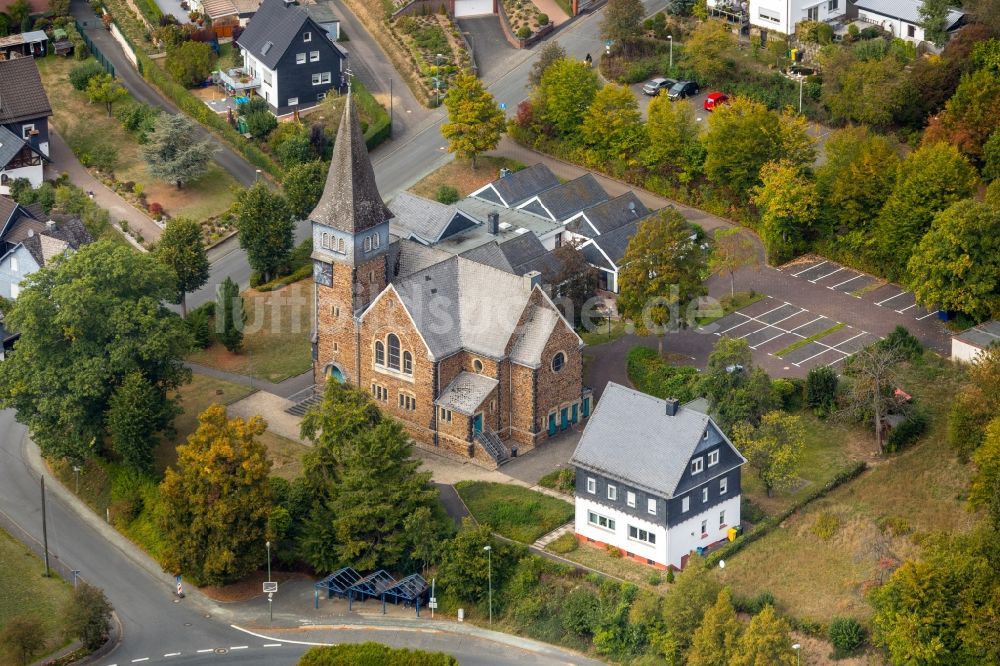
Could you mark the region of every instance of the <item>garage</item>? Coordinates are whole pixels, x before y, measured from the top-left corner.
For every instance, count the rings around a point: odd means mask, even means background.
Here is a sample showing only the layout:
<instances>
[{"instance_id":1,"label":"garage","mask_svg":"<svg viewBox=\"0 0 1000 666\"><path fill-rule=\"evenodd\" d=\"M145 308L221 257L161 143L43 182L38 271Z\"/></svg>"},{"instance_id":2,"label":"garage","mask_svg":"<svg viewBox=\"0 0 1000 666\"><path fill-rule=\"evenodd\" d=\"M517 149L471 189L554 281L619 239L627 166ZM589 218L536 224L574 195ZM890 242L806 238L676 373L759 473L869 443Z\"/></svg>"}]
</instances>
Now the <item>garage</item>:
<instances>
[{"instance_id":1,"label":"garage","mask_svg":"<svg viewBox=\"0 0 1000 666\"><path fill-rule=\"evenodd\" d=\"M484 15L494 13L493 5L495 0L455 0L455 14L456 18Z\"/></svg>"}]
</instances>

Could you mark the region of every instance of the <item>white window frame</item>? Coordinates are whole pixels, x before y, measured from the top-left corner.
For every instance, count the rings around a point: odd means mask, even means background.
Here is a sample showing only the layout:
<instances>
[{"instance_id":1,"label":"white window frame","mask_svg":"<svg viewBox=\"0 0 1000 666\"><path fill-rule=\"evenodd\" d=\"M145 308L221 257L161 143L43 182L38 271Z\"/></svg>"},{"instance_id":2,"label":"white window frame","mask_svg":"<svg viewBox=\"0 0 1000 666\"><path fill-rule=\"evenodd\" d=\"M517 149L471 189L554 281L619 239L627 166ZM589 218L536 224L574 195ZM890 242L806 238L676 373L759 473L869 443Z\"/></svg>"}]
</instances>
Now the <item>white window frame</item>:
<instances>
[{"instance_id":1,"label":"white window frame","mask_svg":"<svg viewBox=\"0 0 1000 666\"><path fill-rule=\"evenodd\" d=\"M305 64L307 61L307 55L304 51L303 53L297 53L296 56L296 64Z\"/></svg>"},{"instance_id":2,"label":"white window frame","mask_svg":"<svg viewBox=\"0 0 1000 666\"><path fill-rule=\"evenodd\" d=\"M719 491L720 495L726 494L728 490L728 477L723 477L719 483Z\"/></svg>"},{"instance_id":3,"label":"white window frame","mask_svg":"<svg viewBox=\"0 0 1000 666\"><path fill-rule=\"evenodd\" d=\"M682 513L687 513L690 509L690 499L687 495L686 497L682 498L682 502L681 509Z\"/></svg>"},{"instance_id":4,"label":"white window frame","mask_svg":"<svg viewBox=\"0 0 1000 666\"><path fill-rule=\"evenodd\" d=\"M588 493L592 494L596 494L596 479L593 477L587 477L586 486Z\"/></svg>"},{"instance_id":5,"label":"white window frame","mask_svg":"<svg viewBox=\"0 0 1000 666\"><path fill-rule=\"evenodd\" d=\"M309 62L318 62L320 59L320 51L316 50L318 51L310 51L309 54Z\"/></svg>"},{"instance_id":6,"label":"white window frame","mask_svg":"<svg viewBox=\"0 0 1000 666\"><path fill-rule=\"evenodd\" d=\"M627 491L626 500L627 506L634 508L636 507L636 494L631 491Z\"/></svg>"},{"instance_id":7,"label":"white window frame","mask_svg":"<svg viewBox=\"0 0 1000 666\"><path fill-rule=\"evenodd\" d=\"M719 460L719 451L720 450L716 449L709 452L707 457L708 459L707 465L710 467L718 464Z\"/></svg>"},{"instance_id":8,"label":"white window frame","mask_svg":"<svg viewBox=\"0 0 1000 666\"><path fill-rule=\"evenodd\" d=\"M707 519L703 519L701 522L701 530L700 534L703 536L707 536Z\"/></svg>"},{"instance_id":9,"label":"white window frame","mask_svg":"<svg viewBox=\"0 0 1000 666\"><path fill-rule=\"evenodd\" d=\"M725 516L725 510L721 510L719 516L719 527L721 528L725 526L726 525Z\"/></svg>"},{"instance_id":10,"label":"white window frame","mask_svg":"<svg viewBox=\"0 0 1000 666\"><path fill-rule=\"evenodd\" d=\"M652 532L629 524L628 529L628 539L649 545L656 545L656 535Z\"/></svg>"},{"instance_id":11,"label":"white window frame","mask_svg":"<svg viewBox=\"0 0 1000 666\"><path fill-rule=\"evenodd\" d=\"M617 500L617 490L616 486L612 484L608 484L607 489L607 499L612 500Z\"/></svg>"},{"instance_id":12,"label":"white window frame","mask_svg":"<svg viewBox=\"0 0 1000 666\"><path fill-rule=\"evenodd\" d=\"M707 486L702 489L702 499L703 503L707 503L709 499L709 490Z\"/></svg>"},{"instance_id":13,"label":"white window frame","mask_svg":"<svg viewBox=\"0 0 1000 666\"><path fill-rule=\"evenodd\" d=\"M26 124L22 126L22 139L26 140L30 139L31 133L36 130L35 124Z\"/></svg>"},{"instance_id":14,"label":"white window frame","mask_svg":"<svg viewBox=\"0 0 1000 666\"><path fill-rule=\"evenodd\" d=\"M16 256L12 256L10 262L11 272L15 272L15 273L19 271L19 267L18 260Z\"/></svg>"},{"instance_id":15,"label":"white window frame","mask_svg":"<svg viewBox=\"0 0 1000 666\"><path fill-rule=\"evenodd\" d=\"M692 475L697 474L702 472L704 468L704 462L703 458L699 456L699 457L692 460L691 465L691 471Z\"/></svg>"},{"instance_id":16,"label":"white window frame","mask_svg":"<svg viewBox=\"0 0 1000 666\"><path fill-rule=\"evenodd\" d=\"M332 80L331 72L312 73L312 85L321 85L330 84Z\"/></svg>"},{"instance_id":17,"label":"white window frame","mask_svg":"<svg viewBox=\"0 0 1000 666\"><path fill-rule=\"evenodd\" d=\"M312 41L312 36L311 31L307 31L303 33L303 41L308 43Z\"/></svg>"},{"instance_id":18,"label":"white window frame","mask_svg":"<svg viewBox=\"0 0 1000 666\"><path fill-rule=\"evenodd\" d=\"M647 498L647 512L651 515L656 515L657 513L656 498Z\"/></svg>"},{"instance_id":19,"label":"white window frame","mask_svg":"<svg viewBox=\"0 0 1000 666\"><path fill-rule=\"evenodd\" d=\"M588 510L588 523L593 526L603 530L614 532L616 528L616 524L614 519L595 512ZM604 522L603 526L601 523L602 519Z\"/></svg>"}]
</instances>

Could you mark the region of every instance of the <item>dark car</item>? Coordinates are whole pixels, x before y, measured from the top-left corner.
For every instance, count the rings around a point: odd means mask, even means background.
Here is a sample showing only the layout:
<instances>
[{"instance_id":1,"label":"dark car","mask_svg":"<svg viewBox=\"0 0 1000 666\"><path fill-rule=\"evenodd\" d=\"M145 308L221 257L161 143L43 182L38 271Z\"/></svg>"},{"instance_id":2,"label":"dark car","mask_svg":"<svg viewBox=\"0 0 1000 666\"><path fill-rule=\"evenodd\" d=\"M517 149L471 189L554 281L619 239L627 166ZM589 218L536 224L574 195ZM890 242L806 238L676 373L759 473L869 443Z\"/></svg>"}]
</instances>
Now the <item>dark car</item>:
<instances>
[{"instance_id":1,"label":"dark car","mask_svg":"<svg viewBox=\"0 0 1000 666\"><path fill-rule=\"evenodd\" d=\"M698 84L692 81L679 81L669 89L668 96L670 100L674 100L686 98L698 94L699 90Z\"/></svg>"},{"instance_id":2,"label":"dark car","mask_svg":"<svg viewBox=\"0 0 1000 666\"><path fill-rule=\"evenodd\" d=\"M673 79L663 78L654 78L647 82L642 89L643 93L650 96L655 96L661 93L661 92L670 90L676 83Z\"/></svg>"}]
</instances>

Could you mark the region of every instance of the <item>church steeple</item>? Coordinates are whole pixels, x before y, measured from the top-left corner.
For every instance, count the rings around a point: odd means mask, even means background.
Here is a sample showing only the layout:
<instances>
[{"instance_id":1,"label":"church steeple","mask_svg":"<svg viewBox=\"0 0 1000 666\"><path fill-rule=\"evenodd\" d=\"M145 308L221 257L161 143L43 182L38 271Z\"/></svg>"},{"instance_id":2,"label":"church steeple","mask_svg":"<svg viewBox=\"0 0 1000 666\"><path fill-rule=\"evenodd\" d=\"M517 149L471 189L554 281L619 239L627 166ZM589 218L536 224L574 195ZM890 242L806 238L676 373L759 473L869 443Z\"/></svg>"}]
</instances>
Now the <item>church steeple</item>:
<instances>
[{"instance_id":1,"label":"church steeple","mask_svg":"<svg viewBox=\"0 0 1000 666\"><path fill-rule=\"evenodd\" d=\"M343 113L335 141L332 160L323 193L309 220L352 235L369 230L388 221L393 215L385 205L378 190L352 95L348 93Z\"/></svg>"}]
</instances>

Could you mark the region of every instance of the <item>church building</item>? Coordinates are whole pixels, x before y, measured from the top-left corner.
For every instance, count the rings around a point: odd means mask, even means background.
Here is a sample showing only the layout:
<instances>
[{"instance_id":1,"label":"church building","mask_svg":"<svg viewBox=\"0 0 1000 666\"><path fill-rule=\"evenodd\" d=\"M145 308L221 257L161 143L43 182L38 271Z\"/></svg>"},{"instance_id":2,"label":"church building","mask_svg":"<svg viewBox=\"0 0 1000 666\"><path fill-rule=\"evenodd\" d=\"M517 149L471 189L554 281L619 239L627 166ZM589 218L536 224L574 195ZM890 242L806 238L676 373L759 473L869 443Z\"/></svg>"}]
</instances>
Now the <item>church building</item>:
<instances>
[{"instance_id":1,"label":"church building","mask_svg":"<svg viewBox=\"0 0 1000 666\"><path fill-rule=\"evenodd\" d=\"M348 93L324 193L310 217L313 238L315 331L313 338L314 371L317 387L328 381L348 382L368 390L384 412L400 421L419 446L491 467L528 450L589 416L594 404L590 391L583 386L582 341L545 292L538 272L517 274L393 235L391 211L385 206L377 187L355 107Z\"/></svg>"}]
</instances>

